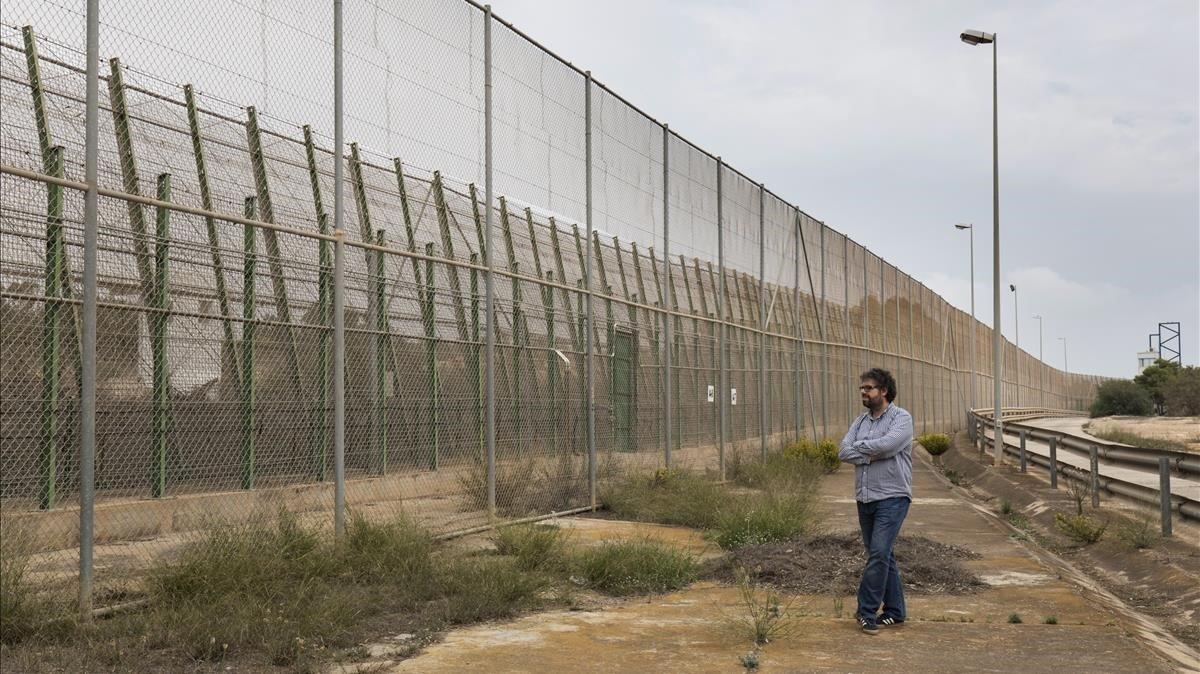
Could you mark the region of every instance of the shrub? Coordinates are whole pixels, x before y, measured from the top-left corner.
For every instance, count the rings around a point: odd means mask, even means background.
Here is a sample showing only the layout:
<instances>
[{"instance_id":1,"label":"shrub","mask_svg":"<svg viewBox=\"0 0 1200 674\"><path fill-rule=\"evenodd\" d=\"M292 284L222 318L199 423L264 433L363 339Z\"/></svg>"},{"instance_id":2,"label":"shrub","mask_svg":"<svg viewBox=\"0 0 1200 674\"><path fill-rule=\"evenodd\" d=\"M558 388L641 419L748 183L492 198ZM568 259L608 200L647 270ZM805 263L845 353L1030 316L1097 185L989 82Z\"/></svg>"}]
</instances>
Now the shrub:
<instances>
[{"instance_id":1,"label":"shrub","mask_svg":"<svg viewBox=\"0 0 1200 674\"><path fill-rule=\"evenodd\" d=\"M1190 366L1181 369L1173 379L1163 385L1162 391L1166 413L1172 416L1200 416L1200 367Z\"/></svg>"},{"instance_id":2,"label":"shrub","mask_svg":"<svg viewBox=\"0 0 1200 674\"><path fill-rule=\"evenodd\" d=\"M735 498L724 488L698 475L676 470L659 470L652 478L638 477L605 485L600 494L600 500L615 514L622 518L705 529L714 525L720 512L728 508Z\"/></svg>"},{"instance_id":3,"label":"shrub","mask_svg":"<svg viewBox=\"0 0 1200 674\"><path fill-rule=\"evenodd\" d=\"M1150 396L1154 405L1156 413L1163 413L1165 400L1164 393L1164 387L1180 373L1180 364L1159 358L1155 362L1144 369L1132 381L1143 388Z\"/></svg>"},{"instance_id":4,"label":"shrub","mask_svg":"<svg viewBox=\"0 0 1200 674\"><path fill-rule=\"evenodd\" d=\"M951 445L951 440L947 435L939 433L928 433L920 436L917 441L932 457L939 457L950 449Z\"/></svg>"},{"instance_id":5,"label":"shrub","mask_svg":"<svg viewBox=\"0 0 1200 674\"><path fill-rule=\"evenodd\" d=\"M712 535L715 542L724 549L733 549L765 543L790 539L809 530L814 518L811 495L802 493L769 492L760 499L745 502L742 507L728 510L720 514Z\"/></svg>"},{"instance_id":6,"label":"shrub","mask_svg":"<svg viewBox=\"0 0 1200 674\"><path fill-rule=\"evenodd\" d=\"M44 588L35 588L28 575L31 544L31 535L27 528L5 521L2 527L3 533L0 537L0 643L15 643L33 636L46 626L48 619L61 617L65 610L65 606L58 606L58 598L51 595L51 591Z\"/></svg>"},{"instance_id":7,"label":"shrub","mask_svg":"<svg viewBox=\"0 0 1200 674\"><path fill-rule=\"evenodd\" d=\"M561 567L565 562L567 539L567 532L560 527L542 524L523 524L499 528L493 536L493 541L499 554L515 557L518 567L524 570L547 570Z\"/></svg>"},{"instance_id":8,"label":"shrub","mask_svg":"<svg viewBox=\"0 0 1200 674\"><path fill-rule=\"evenodd\" d=\"M1007 622L1011 624L1021 624L1023 621L1019 613L1014 612L1009 615Z\"/></svg>"},{"instance_id":9,"label":"shrub","mask_svg":"<svg viewBox=\"0 0 1200 674\"><path fill-rule=\"evenodd\" d=\"M1069 537L1078 542L1088 544L1100 540L1107 527L1107 523L1098 522L1087 516L1080 514L1065 516L1060 513L1055 513L1056 526Z\"/></svg>"},{"instance_id":10,"label":"shrub","mask_svg":"<svg viewBox=\"0 0 1200 674\"><path fill-rule=\"evenodd\" d=\"M1130 415L1143 416L1150 415L1153 411L1153 402L1147 391L1130 380L1122 379L1104 381L1097 389L1096 397L1090 408L1090 417L1095 417L1115 415Z\"/></svg>"},{"instance_id":11,"label":"shrub","mask_svg":"<svg viewBox=\"0 0 1200 674\"><path fill-rule=\"evenodd\" d=\"M590 587L614 596L669 591L682 588L695 580L699 567L695 556L684 551L671 548L658 541L649 538L606 542L597 547L582 551L577 558L577 567Z\"/></svg>"},{"instance_id":12,"label":"shrub","mask_svg":"<svg viewBox=\"0 0 1200 674\"><path fill-rule=\"evenodd\" d=\"M802 438L790 444L783 450L782 455L790 459L810 459L827 473L832 473L840 467L841 463L838 457L839 449L837 442L827 438L814 443L806 438Z\"/></svg>"},{"instance_id":13,"label":"shrub","mask_svg":"<svg viewBox=\"0 0 1200 674\"><path fill-rule=\"evenodd\" d=\"M1058 625L1058 620L1056 616L1050 615L1052 616L1046 616L1043 620L1043 624L1052 625Z\"/></svg>"},{"instance_id":14,"label":"shrub","mask_svg":"<svg viewBox=\"0 0 1200 674\"><path fill-rule=\"evenodd\" d=\"M1131 521L1126 521L1118 525L1116 532L1119 539L1132 549L1139 549L1150 548L1158 541L1159 535L1150 519L1146 517L1139 517Z\"/></svg>"},{"instance_id":15,"label":"shrub","mask_svg":"<svg viewBox=\"0 0 1200 674\"><path fill-rule=\"evenodd\" d=\"M510 617L524 610L538 606L540 593L549 586L549 578L541 574L524 572L518 567L518 560L495 556L476 555L451 557L438 564L437 584L444 621L454 624L463 624L498 618Z\"/></svg>"},{"instance_id":16,"label":"shrub","mask_svg":"<svg viewBox=\"0 0 1200 674\"><path fill-rule=\"evenodd\" d=\"M756 646L764 645L779 637L786 635L790 629L788 612L789 606L781 603L779 593L769 586L760 590L744 568L738 568L736 574L742 612L733 618L732 622L735 628L753 640Z\"/></svg>"},{"instance_id":17,"label":"shrub","mask_svg":"<svg viewBox=\"0 0 1200 674\"><path fill-rule=\"evenodd\" d=\"M497 512L503 516L516 517L562 511L578 505L579 494L586 493L587 477L587 461L566 451L552 459L544 461L530 455L508 460L497 460L495 467L495 503ZM477 456L458 476L459 489L465 496L461 507L466 511L487 509L487 466Z\"/></svg>"}]
</instances>

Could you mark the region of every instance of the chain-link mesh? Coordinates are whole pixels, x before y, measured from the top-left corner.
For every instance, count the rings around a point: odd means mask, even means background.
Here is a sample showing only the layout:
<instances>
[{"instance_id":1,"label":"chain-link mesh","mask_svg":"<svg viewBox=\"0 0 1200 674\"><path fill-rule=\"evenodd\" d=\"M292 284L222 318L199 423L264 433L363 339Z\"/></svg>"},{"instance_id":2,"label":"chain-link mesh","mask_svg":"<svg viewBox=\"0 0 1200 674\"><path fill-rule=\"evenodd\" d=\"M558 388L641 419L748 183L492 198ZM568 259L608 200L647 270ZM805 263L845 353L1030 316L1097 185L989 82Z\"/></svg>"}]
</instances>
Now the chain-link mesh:
<instances>
[{"instance_id":1,"label":"chain-link mesh","mask_svg":"<svg viewBox=\"0 0 1200 674\"><path fill-rule=\"evenodd\" d=\"M335 518L335 294L344 297L345 491L348 509L373 518L408 513L436 532L460 531L495 520L589 508L598 477L670 465L717 471L733 452L753 457L799 436L836 437L858 412L857 375L872 365L891 368L921 431L957 429L972 398L990 404L991 332L899 270L678 135L497 19L491 25L493 163L485 161L487 30L484 11L458 0L348 4L344 23L346 147L333 142L332 8L325 2L247 4L221 0L187 7L101 2L95 494L96 597L102 603L138 593L138 578L158 560L213 527L271 517L283 508L332 531ZM70 592L79 555L82 254L84 218L84 14L60 4L12 0L0 16L0 165L0 513L6 526L30 531L38 586ZM1003 403L1082 409L1099 380L1054 370L1006 343ZM336 190L344 196L344 274L334 275ZM493 325L495 400L485 396L487 325ZM495 469L489 472L488 402L495 410ZM969 391L973 339L979 388ZM494 313L486 316L488 274L493 280ZM496 199L484 197L490 167ZM339 153L345 180L334 182Z\"/></svg>"}]
</instances>

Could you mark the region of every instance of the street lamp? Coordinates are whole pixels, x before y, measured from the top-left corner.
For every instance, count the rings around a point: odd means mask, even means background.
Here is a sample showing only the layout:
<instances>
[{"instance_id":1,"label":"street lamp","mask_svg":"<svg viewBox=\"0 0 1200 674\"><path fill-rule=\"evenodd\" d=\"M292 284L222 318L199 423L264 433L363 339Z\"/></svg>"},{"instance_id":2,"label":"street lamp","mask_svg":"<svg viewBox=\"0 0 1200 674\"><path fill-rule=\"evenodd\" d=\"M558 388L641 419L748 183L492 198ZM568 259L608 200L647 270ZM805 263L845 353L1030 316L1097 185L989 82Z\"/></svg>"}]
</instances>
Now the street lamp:
<instances>
[{"instance_id":1,"label":"street lamp","mask_svg":"<svg viewBox=\"0 0 1200 674\"><path fill-rule=\"evenodd\" d=\"M970 279L971 301L971 314L972 320L971 324L970 353L971 381L971 410L977 409L976 356L977 326L975 305L973 237L973 224L955 224L956 230L969 230L970 248Z\"/></svg>"},{"instance_id":2,"label":"street lamp","mask_svg":"<svg viewBox=\"0 0 1200 674\"><path fill-rule=\"evenodd\" d=\"M1041 365L1039 377L1039 406L1045 408L1045 364L1043 358L1043 317L1040 315L1035 315L1031 317L1039 321L1039 361Z\"/></svg>"},{"instance_id":3,"label":"street lamp","mask_svg":"<svg viewBox=\"0 0 1200 674\"><path fill-rule=\"evenodd\" d=\"M993 48L993 315L993 405L995 441L994 446L994 462L996 466L1002 464L1003 448L1003 438L1001 412L1001 374L1000 294L999 199L998 172L998 114L997 91L996 35L968 29L960 34L960 39L968 45L992 44Z\"/></svg>"},{"instance_id":4,"label":"street lamp","mask_svg":"<svg viewBox=\"0 0 1200 674\"><path fill-rule=\"evenodd\" d=\"M1017 294L1017 290L1013 284L1009 284L1010 290L1013 294L1014 302L1015 343L1016 349L1015 357L1016 385L1016 406L1021 407L1021 381L1020 374L1021 354L1019 344L1019 315Z\"/></svg>"},{"instance_id":5,"label":"street lamp","mask_svg":"<svg viewBox=\"0 0 1200 674\"><path fill-rule=\"evenodd\" d=\"M1064 409L1068 403L1067 398L1067 378L1068 374L1067 353L1067 342L1065 337L1057 337L1058 340L1062 341L1063 345L1064 364L1063 369L1063 383Z\"/></svg>"}]
</instances>

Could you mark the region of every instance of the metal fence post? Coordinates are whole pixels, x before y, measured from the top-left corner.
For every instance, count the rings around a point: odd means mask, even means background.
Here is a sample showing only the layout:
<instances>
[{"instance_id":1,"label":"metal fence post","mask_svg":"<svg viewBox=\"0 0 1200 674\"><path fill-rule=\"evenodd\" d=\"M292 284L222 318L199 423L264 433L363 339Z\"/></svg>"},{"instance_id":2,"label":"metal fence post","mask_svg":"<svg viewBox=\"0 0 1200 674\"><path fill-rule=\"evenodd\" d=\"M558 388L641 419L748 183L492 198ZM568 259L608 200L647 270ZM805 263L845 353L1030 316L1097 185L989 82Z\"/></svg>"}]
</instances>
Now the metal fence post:
<instances>
[{"instance_id":1,"label":"metal fence post","mask_svg":"<svg viewBox=\"0 0 1200 674\"><path fill-rule=\"evenodd\" d=\"M1163 536L1172 536L1171 492L1170 481L1170 459L1167 457L1159 457L1160 496L1161 512L1161 530Z\"/></svg>"},{"instance_id":2,"label":"metal fence post","mask_svg":"<svg viewBox=\"0 0 1200 674\"><path fill-rule=\"evenodd\" d=\"M586 253L584 261L584 287L586 307L586 315L584 324L586 411L586 423L589 487L589 503L594 509L597 505L597 460L595 436L594 361L594 324L592 270L593 258L592 243L593 239L592 158L592 102L591 98L592 82L592 73L588 70L585 74L585 209L586 231ZM577 246L578 230L575 230Z\"/></svg>"},{"instance_id":3,"label":"metal fence post","mask_svg":"<svg viewBox=\"0 0 1200 674\"><path fill-rule=\"evenodd\" d=\"M664 387L664 461L667 468L671 468L671 453L673 444L672 431L672 407L674 403L672 392L672 366L673 362L672 317L668 312L669 306L668 302L673 290L670 271L669 228L669 144L670 131L667 124L662 125L663 140L663 188L664 192L663 207L663 279L667 289L663 291L661 317L664 323L662 348L665 354L663 375Z\"/></svg>"},{"instance_id":4,"label":"metal fence post","mask_svg":"<svg viewBox=\"0 0 1200 674\"><path fill-rule=\"evenodd\" d=\"M93 571L94 477L96 401L96 362L98 199L97 187L98 165L98 85L99 79L98 46L98 0L88 0L86 10L86 41L85 178L87 189L85 197L83 271L80 411L81 415L80 452L80 543L79 570L79 611L85 620L91 616Z\"/></svg>"},{"instance_id":5,"label":"metal fence post","mask_svg":"<svg viewBox=\"0 0 1200 674\"><path fill-rule=\"evenodd\" d=\"M822 437L829 435L828 416L828 395L829 355L827 319L828 315L826 284L827 279L825 238L827 228L822 221L820 232L821 295L820 312L820 334L822 342L821 402L822 422Z\"/></svg>"},{"instance_id":6,"label":"metal fence post","mask_svg":"<svg viewBox=\"0 0 1200 674\"><path fill-rule=\"evenodd\" d=\"M334 518L335 536L341 537L345 529L345 333L344 309L345 295L344 242L344 174L343 39L342 0L334 0L334 237L333 322L333 396L334 404L333 421L334 487Z\"/></svg>"},{"instance_id":7,"label":"metal fence post","mask_svg":"<svg viewBox=\"0 0 1200 674\"><path fill-rule=\"evenodd\" d=\"M760 327L758 360L759 364L759 412L760 450L762 459L766 461L767 453L766 420L767 409L766 354L766 333L767 329L766 316L765 265L765 185L760 182L759 189L760 194L759 245L759 285L758 289L760 298L759 307L759 323Z\"/></svg>"},{"instance_id":8,"label":"metal fence post","mask_svg":"<svg viewBox=\"0 0 1200 674\"><path fill-rule=\"evenodd\" d=\"M1090 467L1091 501L1093 509L1099 507L1099 492L1098 455L1098 449L1097 445L1093 444L1089 446L1090 460Z\"/></svg>"},{"instance_id":9,"label":"metal fence post","mask_svg":"<svg viewBox=\"0 0 1200 674\"><path fill-rule=\"evenodd\" d=\"M242 489L249 490L254 487L255 443L255 398L254 365L256 297L256 228L248 223L244 226L242 315L244 320L242 327L242 348L240 385L242 432ZM247 219L254 219L256 215L255 197L245 197L243 213Z\"/></svg>"},{"instance_id":10,"label":"metal fence post","mask_svg":"<svg viewBox=\"0 0 1200 674\"><path fill-rule=\"evenodd\" d=\"M1049 471L1051 488L1057 489L1058 483L1057 450L1057 437L1050 437L1048 441L1049 451Z\"/></svg>"},{"instance_id":11,"label":"metal fence post","mask_svg":"<svg viewBox=\"0 0 1200 674\"><path fill-rule=\"evenodd\" d=\"M492 98L492 12L490 4L484 6L484 77L485 103L484 107L485 135L485 232L487 273L485 279L486 343L485 352L486 374L485 394L486 398L487 478L487 505L489 517L494 517L496 508L495 464L496 460L495 433L495 383L494 372L495 350L494 270L493 213Z\"/></svg>"},{"instance_id":12,"label":"metal fence post","mask_svg":"<svg viewBox=\"0 0 1200 674\"><path fill-rule=\"evenodd\" d=\"M1026 442L1027 434L1026 430L1022 429L1019 431L1020 445L1019 455L1020 463L1020 472L1023 473L1027 472L1027 465Z\"/></svg>"},{"instance_id":13,"label":"metal fence post","mask_svg":"<svg viewBox=\"0 0 1200 674\"><path fill-rule=\"evenodd\" d=\"M793 381L795 440L799 440L802 433L801 390L801 334L800 326L801 316L800 293L800 233L801 221L799 215L799 209L794 207L796 240L794 250L793 306L792 310L795 335L794 336L793 363L792 371Z\"/></svg>"},{"instance_id":14,"label":"metal fence post","mask_svg":"<svg viewBox=\"0 0 1200 674\"><path fill-rule=\"evenodd\" d=\"M719 288L717 293L719 337L719 348L718 425L718 455L720 479L725 480L726 408L728 396L727 329L726 314L728 310L726 306L726 277L724 261L723 200L723 160L717 156L717 229Z\"/></svg>"}]
</instances>

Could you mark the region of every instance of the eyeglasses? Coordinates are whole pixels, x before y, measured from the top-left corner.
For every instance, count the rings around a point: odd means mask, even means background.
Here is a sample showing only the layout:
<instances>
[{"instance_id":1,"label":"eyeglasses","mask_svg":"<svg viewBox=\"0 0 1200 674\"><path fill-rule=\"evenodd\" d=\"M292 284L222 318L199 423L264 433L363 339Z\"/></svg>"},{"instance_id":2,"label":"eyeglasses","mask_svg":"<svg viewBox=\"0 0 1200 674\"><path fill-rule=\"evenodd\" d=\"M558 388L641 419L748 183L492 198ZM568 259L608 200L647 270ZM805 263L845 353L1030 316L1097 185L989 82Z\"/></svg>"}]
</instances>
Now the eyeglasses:
<instances>
[{"instance_id":1,"label":"eyeglasses","mask_svg":"<svg viewBox=\"0 0 1200 674\"><path fill-rule=\"evenodd\" d=\"M864 391L877 390L882 387L877 386L867 385L863 385L859 387L859 391Z\"/></svg>"}]
</instances>

